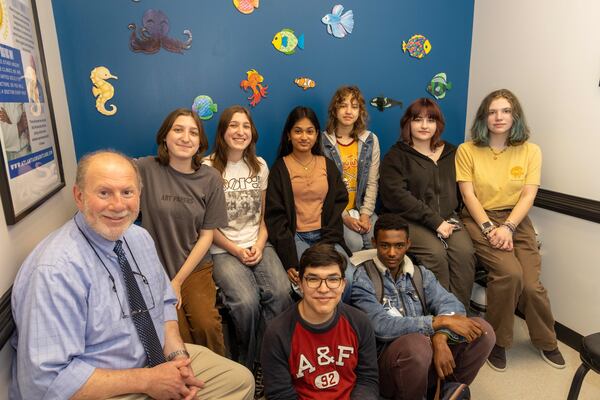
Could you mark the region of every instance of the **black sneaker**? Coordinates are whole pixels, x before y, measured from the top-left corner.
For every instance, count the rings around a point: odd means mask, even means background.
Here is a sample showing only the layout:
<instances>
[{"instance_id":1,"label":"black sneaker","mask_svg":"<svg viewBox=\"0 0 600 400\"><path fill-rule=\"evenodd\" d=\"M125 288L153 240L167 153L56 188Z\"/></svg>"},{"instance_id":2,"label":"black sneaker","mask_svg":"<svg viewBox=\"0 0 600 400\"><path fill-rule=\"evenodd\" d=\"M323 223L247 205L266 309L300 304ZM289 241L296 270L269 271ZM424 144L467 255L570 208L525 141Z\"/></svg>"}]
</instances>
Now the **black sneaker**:
<instances>
[{"instance_id":1,"label":"black sneaker","mask_svg":"<svg viewBox=\"0 0 600 400\"><path fill-rule=\"evenodd\" d=\"M553 367L559 369L565 369L566 363L558 347L556 349L549 351L540 350L540 354L543 360L545 361Z\"/></svg>"},{"instance_id":2,"label":"black sneaker","mask_svg":"<svg viewBox=\"0 0 600 400\"><path fill-rule=\"evenodd\" d=\"M494 370L501 372L505 372L507 363L506 356L506 349L495 344L492 350L486 361L489 366Z\"/></svg>"},{"instance_id":3,"label":"black sneaker","mask_svg":"<svg viewBox=\"0 0 600 400\"><path fill-rule=\"evenodd\" d=\"M263 378L263 373L261 365L257 362L254 367L255 388L254 397L255 400L263 399L265 398Z\"/></svg>"}]
</instances>

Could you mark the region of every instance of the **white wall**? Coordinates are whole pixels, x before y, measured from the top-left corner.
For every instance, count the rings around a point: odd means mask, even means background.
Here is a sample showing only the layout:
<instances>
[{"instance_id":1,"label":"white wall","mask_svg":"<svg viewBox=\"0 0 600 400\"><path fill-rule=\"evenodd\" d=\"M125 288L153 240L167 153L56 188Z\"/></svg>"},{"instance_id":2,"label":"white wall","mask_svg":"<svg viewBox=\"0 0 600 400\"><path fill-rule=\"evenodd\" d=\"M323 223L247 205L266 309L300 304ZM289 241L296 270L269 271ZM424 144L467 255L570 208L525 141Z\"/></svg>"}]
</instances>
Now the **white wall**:
<instances>
[{"instance_id":1,"label":"white wall","mask_svg":"<svg viewBox=\"0 0 600 400\"><path fill-rule=\"evenodd\" d=\"M524 108L532 134L531 141L540 145L543 151L542 188L592 199L600 200L600 180L597 175L600 144L600 33L600 2L587 0L506 0L501 2L491 1L475 1L474 19L467 115L467 128L471 125L474 115L483 97L495 89L508 88L518 96ZM542 281L549 291L556 320L583 335L600 331L600 267L600 225L534 207L531 216L542 237L543 243L543 268Z\"/></svg>"},{"instance_id":2,"label":"white wall","mask_svg":"<svg viewBox=\"0 0 600 400\"><path fill-rule=\"evenodd\" d=\"M0 210L0 253L2 262L0 276L0 294L5 293L12 284L19 266L35 245L49 233L59 227L74 214L75 208L71 193L71 188L74 181L76 161L66 95L59 53L57 37L51 3L47 0L37 1L38 14L46 59L50 89L52 97L66 183L66 187L14 226L6 226L3 210ZM10 379L10 366L12 351L8 343L0 352L0 400L8 399L8 387Z\"/></svg>"}]
</instances>

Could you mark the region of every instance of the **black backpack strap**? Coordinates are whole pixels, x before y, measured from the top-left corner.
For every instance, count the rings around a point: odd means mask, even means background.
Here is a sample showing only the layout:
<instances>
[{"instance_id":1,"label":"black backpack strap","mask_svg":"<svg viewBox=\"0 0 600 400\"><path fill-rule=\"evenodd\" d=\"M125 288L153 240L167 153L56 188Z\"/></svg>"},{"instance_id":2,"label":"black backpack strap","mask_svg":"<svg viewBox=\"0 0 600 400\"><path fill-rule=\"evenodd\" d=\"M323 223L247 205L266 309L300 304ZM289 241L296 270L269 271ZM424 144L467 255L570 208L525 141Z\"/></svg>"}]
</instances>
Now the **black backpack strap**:
<instances>
[{"instance_id":1,"label":"black backpack strap","mask_svg":"<svg viewBox=\"0 0 600 400\"><path fill-rule=\"evenodd\" d=\"M411 278L412 284L416 291L422 306L424 315L429 315L428 310L426 304L427 304L423 286L423 277L422 273L421 266L417 264L414 264L414 272Z\"/></svg>"},{"instance_id":2,"label":"black backpack strap","mask_svg":"<svg viewBox=\"0 0 600 400\"><path fill-rule=\"evenodd\" d=\"M369 278L372 282L375 290L376 297L380 304L384 303L383 302L383 294L384 292L383 277L381 273L375 264L373 260L367 260L359 265L358 267L364 267L367 274Z\"/></svg>"}]
</instances>

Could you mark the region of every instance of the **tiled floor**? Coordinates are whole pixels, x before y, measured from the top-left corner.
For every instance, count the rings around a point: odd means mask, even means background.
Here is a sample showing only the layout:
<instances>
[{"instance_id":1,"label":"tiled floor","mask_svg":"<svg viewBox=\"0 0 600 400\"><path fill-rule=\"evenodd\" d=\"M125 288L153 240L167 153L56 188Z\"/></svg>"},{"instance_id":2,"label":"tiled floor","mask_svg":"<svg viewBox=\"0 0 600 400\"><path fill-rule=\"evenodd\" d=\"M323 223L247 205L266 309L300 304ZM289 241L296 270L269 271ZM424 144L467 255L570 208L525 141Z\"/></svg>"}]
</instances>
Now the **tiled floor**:
<instances>
[{"instance_id":1,"label":"tiled floor","mask_svg":"<svg viewBox=\"0 0 600 400\"><path fill-rule=\"evenodd\" d=\"M477 377L471 386L472 399L477 400L504 400L508 399L529 400L566 400L572 379L581 362L578 353L566 345L559 343L559 347L567 363L566 368L561 370L555 369L542 360L537 351L530 342L526 326L523 320L516 317L514 331L515 335L513 347L507 353L508 368L503 374L492 370L487 364L482 367ZM585 377L580 394L579 400L600 400L600 376L591 370Z\"/></svg>"}]
</instances>

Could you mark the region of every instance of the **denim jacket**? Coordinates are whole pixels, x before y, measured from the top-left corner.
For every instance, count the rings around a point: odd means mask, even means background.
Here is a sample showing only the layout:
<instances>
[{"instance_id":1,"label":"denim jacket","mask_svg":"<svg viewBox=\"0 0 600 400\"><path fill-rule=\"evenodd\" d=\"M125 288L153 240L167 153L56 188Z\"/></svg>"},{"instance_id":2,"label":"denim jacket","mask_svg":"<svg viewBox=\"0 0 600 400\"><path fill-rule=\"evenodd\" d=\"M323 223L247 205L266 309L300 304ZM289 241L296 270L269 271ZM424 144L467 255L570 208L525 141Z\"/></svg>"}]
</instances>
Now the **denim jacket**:
<instances>
[{"instance_id":1,"label":"denim jacket","mask_svg":"<svg viewBox=\"0 0 600 400\"><path fill-rule=\"evenodd\" d=\"M371 132L366 130L358 136L358 150L359 156L357 180L356 207L361 214L365 214L371 216L374 212L378 188L380 156L380 150L377 136ZM334 133L330 134L325 131L322 134L322 146L323 154L328 158L334 161L339 171L343 174L343 168Z\"/></svg>"},{"instance_id":2,"label":"denim jacket","mask_svg":"<svg viewBox=\"0 0 600 400\"><path fill-rule=\"evenodd\" d=\"M351 295L352 305L360 309L367 314L373 325L376 337L379 342L387 342L392 341L402 335L413 333L420 333L431 337L435 333L432 326L433 316L440 315L465 314L464 306L460 303L456 297L444 289L439 283L432 272L422 266L415 266L407 255L403 262L403 272L395 283L390 272L375 256L373 261L383 274L384 286L383 304L379 303L376 297L374 286L368 276L366 270L359 265L355 273ZM421 268L423 280L423 288L426 305L430 314L425 316L416 290L408 276L414 274L414 268Z\"/></svg>"}]
</instances>

